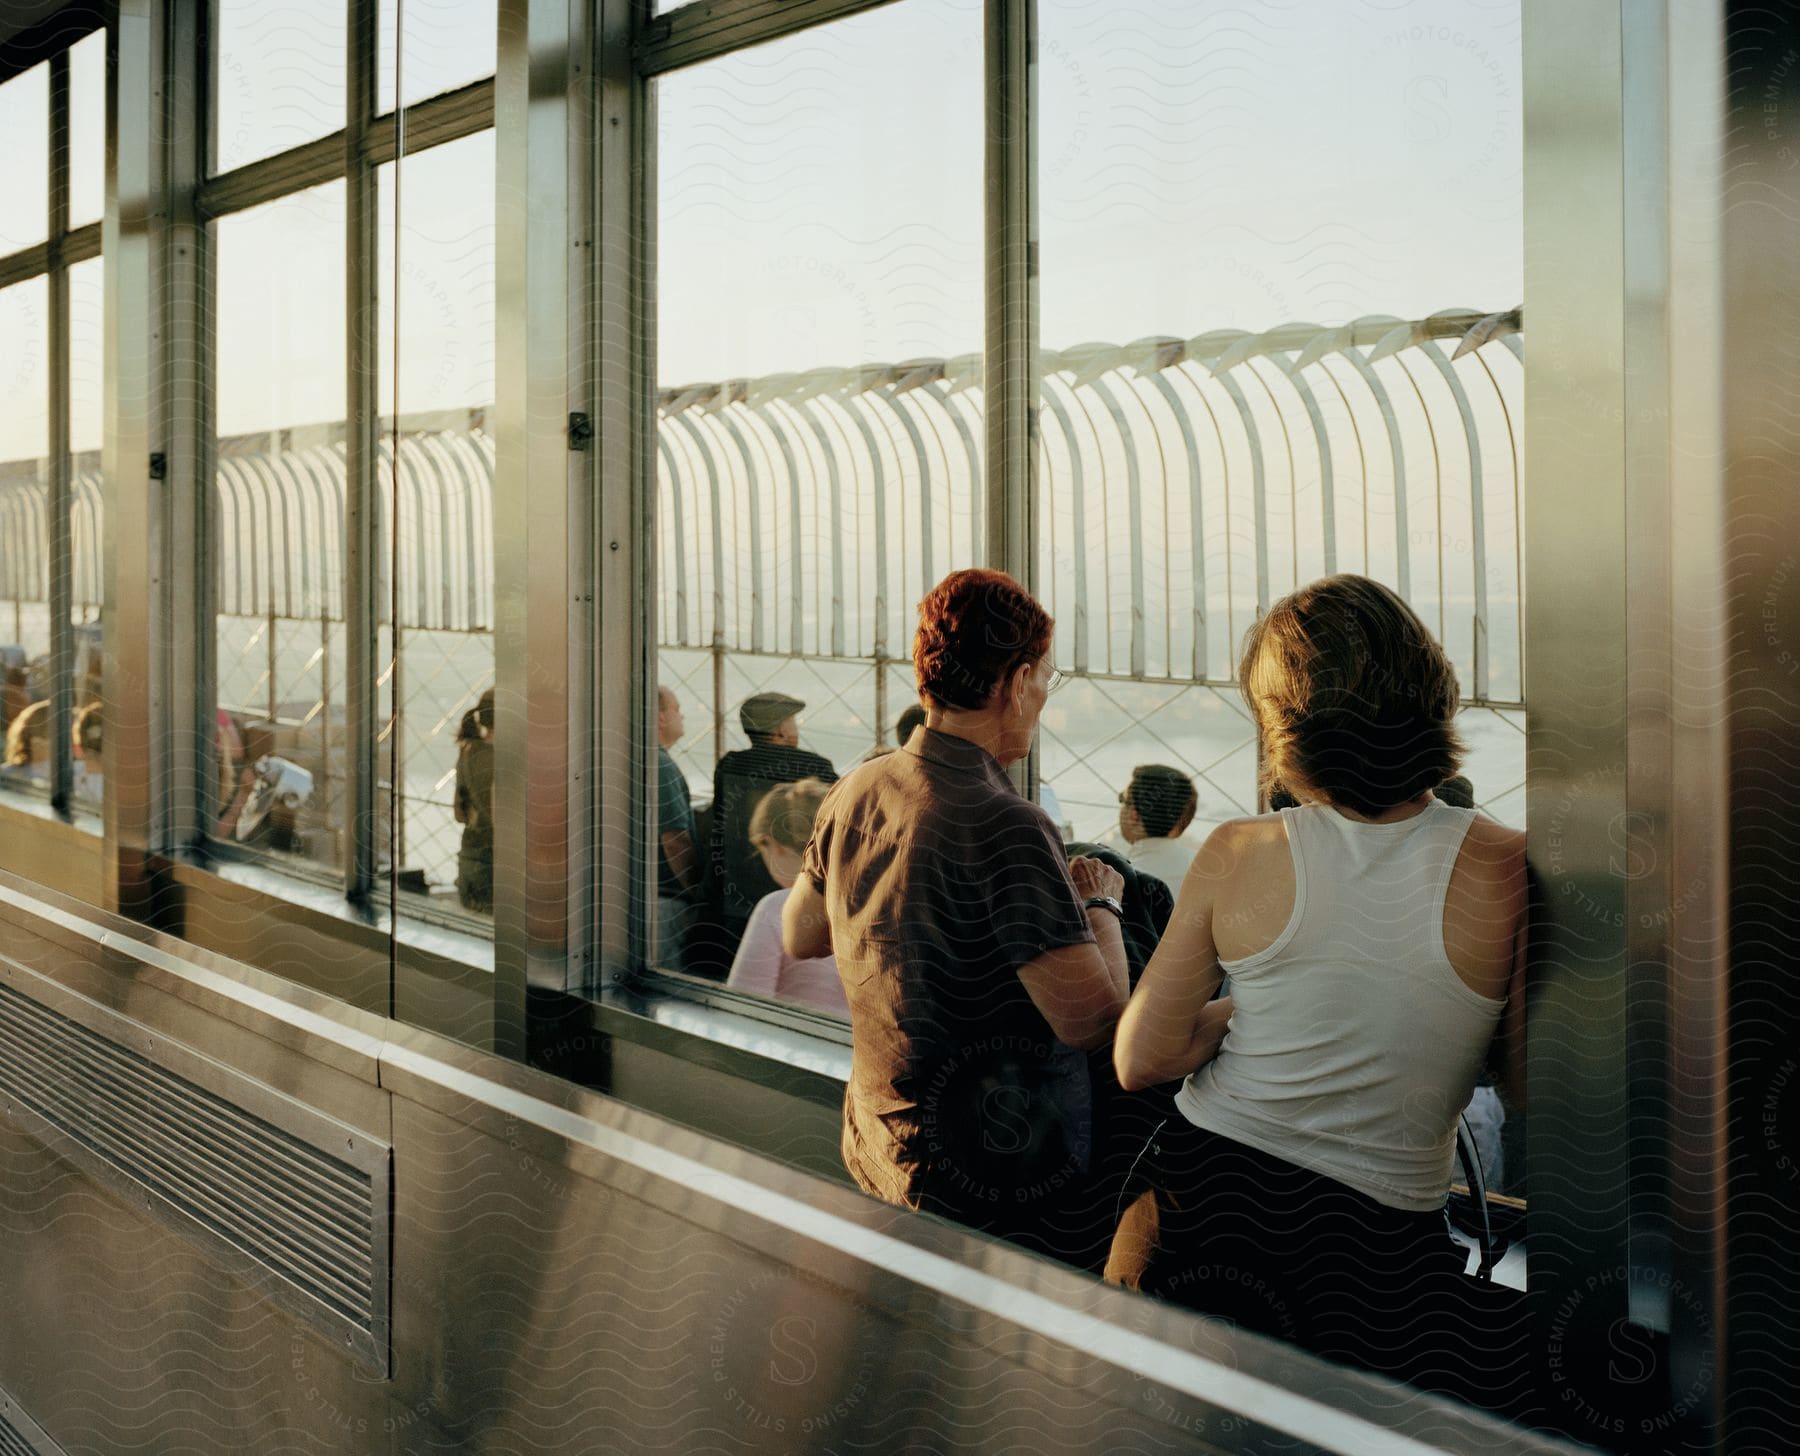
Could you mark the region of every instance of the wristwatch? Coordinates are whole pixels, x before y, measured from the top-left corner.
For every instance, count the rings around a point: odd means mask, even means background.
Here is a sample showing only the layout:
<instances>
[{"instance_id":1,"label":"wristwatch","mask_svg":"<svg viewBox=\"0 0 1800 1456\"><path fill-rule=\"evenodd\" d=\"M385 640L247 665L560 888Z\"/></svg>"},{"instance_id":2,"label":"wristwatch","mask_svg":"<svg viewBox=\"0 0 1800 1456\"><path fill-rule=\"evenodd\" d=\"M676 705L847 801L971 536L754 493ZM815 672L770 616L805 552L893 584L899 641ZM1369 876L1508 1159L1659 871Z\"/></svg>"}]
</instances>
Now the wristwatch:
<instances>
[{"instance_id":1,"label":"wristwatch","mask_svg":"<svg viewBox=\"0 0 1800 1456\"><path fill-rule=\"evenodd\" d=\"M1123 924L1124 908L1117 898L1105 895L1097 895L1086 898L1083 903L1083 910L1102 909L1110 913Z\"/></svg>"}]
</instances>

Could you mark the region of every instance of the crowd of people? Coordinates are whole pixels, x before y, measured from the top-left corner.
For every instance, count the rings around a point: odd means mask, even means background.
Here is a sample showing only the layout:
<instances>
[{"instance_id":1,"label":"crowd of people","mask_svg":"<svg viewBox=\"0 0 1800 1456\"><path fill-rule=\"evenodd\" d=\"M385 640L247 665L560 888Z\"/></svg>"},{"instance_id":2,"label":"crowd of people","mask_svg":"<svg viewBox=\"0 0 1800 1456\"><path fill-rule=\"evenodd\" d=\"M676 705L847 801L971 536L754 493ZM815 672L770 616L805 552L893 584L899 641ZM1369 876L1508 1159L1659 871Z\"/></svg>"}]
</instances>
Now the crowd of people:
<instances>
[{"instance_id":1,"label":"crowd of people","mask_svg":"<svg viewBox=\"0 0 1800 1456\"><path fill-rule=\"evenodd\" d=\"M1327 577L1275 604L1250 633L1239 682L1259 730L1267 814L1230 819L1189 837L1198 807L1194 782L1167 765L1140 766L1120 795L1119 847L1066 845L1050 815L1018 794L1007 768L1027 754L1052 684L1050 617L1015 581L992 571L950 575L923 601L913 655L923 712L898 747L870 755L839 779L797 743L794 700L766 694L743 705L753 747L721 760L709 849L695 871L693 817L668 883L701 888L697 926L748 927L726 972L732 984L848 1011L854 1055L844 1106L842 1157L856 1183L878 1199L948 1217L1173 1301L1413 1379L1442 1364L1430 1314L1456 1298L1465 1260L1443 1217L1463 1109L1519 1085L1526 880L1522 836L1468 807L1454 673L1441 647L1398 595L1362 576Z\"/></svg>"}]
</instances>

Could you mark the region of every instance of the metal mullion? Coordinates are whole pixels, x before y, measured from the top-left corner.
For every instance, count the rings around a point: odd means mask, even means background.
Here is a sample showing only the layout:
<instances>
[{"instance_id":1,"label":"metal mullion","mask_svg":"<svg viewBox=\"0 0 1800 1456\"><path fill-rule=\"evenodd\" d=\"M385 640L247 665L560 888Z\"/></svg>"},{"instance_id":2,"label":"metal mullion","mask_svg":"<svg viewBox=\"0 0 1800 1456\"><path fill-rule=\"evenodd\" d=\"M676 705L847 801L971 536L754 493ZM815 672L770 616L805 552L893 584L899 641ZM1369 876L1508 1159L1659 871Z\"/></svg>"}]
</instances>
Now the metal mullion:
<instances>
[{"instance_id":1,"label":"metal mullion","mask_svg":"<svg viewBox=\"0 0 1800 1456\"><path fill-rule=\"evenodd\" d=\"M102 223L97 221L64 234L61 238L58 253L60 263L67 267L102 256Z\"/></svg>"},{"instance_id":2,"label":"metal mullion","mask_svg":"<svg viewBox=\"0 0 1800 1456\"><path fill-rule=\"evenodd\" d=\"M377 272L379 266L378 179L366 146L376 104L377 0L349 0L346 8L348 73L347 121L343 137L342 167L346 185L346 422L345 581L346 657L345 804L343 885L347 899L366 903L373 891L376 859L375 768L376 740L381 516L377 480L379 415L378 366L380 323ZM323 752L330 753L330 724L322 725Z\"/></svg>"},{"instance_id":3,"label":"metal mullion","mask_svg":"<svg viewBox=\"0 0 1800 1456\"><path fill-rule=\"evenodd\" d=\"M506 1055L524 1056L528 983L580 991L590 982L595 778L607 770L593 726L595 527L599 448L567 429L575 413L594 419L592 298L595 260L591 99L598 51L589 28L592 7L581 0L501 0L496 88L497 389L494 422L496 773L494 1048Z\"/></svg>"},{"instance_id":4,"label":"metal mullion","mask_svg":"<svg viewBox=\"0 0 1800 1456\"><path fill-rule=\"evenodd\" d=\"M74 710L70 495L70 313L67 269L60 255L60 244L67 227L69 178L69 56L65 49L51 58L49 84L49 219L50 267L47 278L49 318L49 475L46 507L49 549L47 599L51 672L51 791L53 803L65 810L71 805L74 785L71 732Z\"/></svg>"},{"instance_id":5,"label":"metal mullion","mask_svg":"<svg viewBox=\"0 0 1800 1456\"><path fill-rule=\"evenodd\" d=\"M348 157L353 156L349 127L317 140L204 180L199 189L199 203L206 216L215 219L345 177ZM490 78L408 106L405 110L406 149L409 154L483 131L493 125L494 81ZM394 160L393 112L375 118L371 96L369 118L362 127L360 156L373 168ZM352 84L358 70L373 72L373 60L352 61Z\"/></svg>"},{"instance_id":6,"label":"metal mullion","mask_svg":"<svg viewBox=\"0 0 1800 1456\"><path fill-rule=\"evenodd\" d=\"M600 966L610 979L648 962L651 943L652 860L657 812L653 734L658 665L653 603L657 600L654 352L656 131L650 84L634 71L630 57L648 6L637 0L601 0L596 50L600 63L595 153L589 174L598 180L590 206L599 245L595 312L588 322L591 339L599 345L593 383L598 404L598 474L603 483L592 546L596 569L597 639L598 681L628 684L627 692L589 692L595 743L628 744L628 752L604 754L598 764L593 864L574 866L598 892L596 936ZM600 873L618 865L628 872Z\"/></svg>"},{"instance_id":7,"label":"metal mullion","mask_svg":"<svg viewBox=\"0 0 1800 1456\"><path fill-rule=\"evenodd\" d=\"M215 461L213 232L196 199L207 163L211 128L210 6L203 0L181 0L185 12L175 34L189 40L170 49L170 92L184 110L168 134L169 207L159 259L158 295L163 301L163 372L168 385L164 403L166 478L164 620L169 624L164 647L166 715L156 735L163 779L158 844L171 847L201 845L211 822L215 718L216 583L211 564Z\"/></svg>"},{"instance_id":8,"label":"metal mullion","mask_svg":"<svg viewBox=\"0 0 1800 1456\"><path fill-rule=\"evenodd\" d=\"M985 175L985 335L983 385L986 414L987 564L1014 576L1028 590L1035 590L1037 574L1037 220L1035 152L1036 0L984 0ZM1036 746L1012 771L1022 794L1035 800L1038 780L1038 753Z\"/></svg>"},{"instance_id":9,"label":"metal mullion","mask_svg":"<svg viewBox=\"0 0 1800 1456\"><path fill-rule=\"evenodd\" d=\"M34 278L47 272L51 265L51 244L45 241L0 259L0 289Z\"/></svg>"},{"instance_id":10,"label":"metal mullion","mask_svg":"<svg viewBox=\"0 0 1800 1456\"><path fill-rule=\"evenodd\" d=\"M199 187L198 198L201 211L212 220L297 192L335 180L344 175L348 132L340 131L317 140L205 180ZM354 58L351 63L352 76L358 67Z\"/></svg>"},{"instance_id":11,"label":"metal mullion","mask_svg":"<svg viewBox=\"0 0 1800 1456\"><path fill-rule=\"evenodd\" d=\"M494 125L495 80L491 77L407 106L404 110L404 145L407 156L487 129ZM393 161L396 153L393 111L378 116L366 141L366 157L377 166Z\"/></svg>"},{"instance_id":12,"label":"metal mullion","mask_svg":"<svg viewBox=\"0 0 1800 1456\"><path fill-rule=\"evenodd\" d=\"M633 51L638 75L648 78L888 4L895 0L695 0L671 12L652 18L643 27Z\"/></svg>"}]
</instances>

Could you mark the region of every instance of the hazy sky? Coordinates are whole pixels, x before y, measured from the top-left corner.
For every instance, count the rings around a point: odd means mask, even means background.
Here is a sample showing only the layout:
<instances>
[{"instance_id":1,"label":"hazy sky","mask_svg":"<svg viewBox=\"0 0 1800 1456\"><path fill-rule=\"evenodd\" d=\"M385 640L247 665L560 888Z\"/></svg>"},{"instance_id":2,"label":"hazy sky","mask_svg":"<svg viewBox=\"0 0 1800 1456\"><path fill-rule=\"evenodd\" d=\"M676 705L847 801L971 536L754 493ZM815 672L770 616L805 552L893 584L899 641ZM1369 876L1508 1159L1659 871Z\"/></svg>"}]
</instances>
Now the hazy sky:
<instances>
[{"instance_id":1,"label":"hazy sky","mask_svg":"<svg viewBox=\"0 0 1800 1456\"><path fill-rule=\"evenodd\" d=\"M1277 0L1221 8L1175 0L1040 0L1040 330L1045 347L1309 320L1330 325L1370 311L1412 316L1451 306L1510 308L1522 293L1518 0ZM980 345L982 127L980 0L902 0L882 9L669 77L658 86L661 378L673 382L977 350ZM219 424L226 433L336 418L342 411L342 192L334 187L221 225ZM401 268L403 410L486 403L492 399L494 169L490 137L408 159ZM221 168L323 135L339 122L344 94L340 7L300 0L224 0L218 88ZM476 78L493 67L494 0L412 0L400 83L409 99ZM42 321L26 291L0 295L10 389L0 411L0 459L26 456L42 436ZM33 148L9 146L0 162L0 247L18 246L43 183ZM0 130L26 136L44 95L41 69L0 88ZM383 95L393 96L391 40L383 45Z\"/></svg>"}]
</instances>

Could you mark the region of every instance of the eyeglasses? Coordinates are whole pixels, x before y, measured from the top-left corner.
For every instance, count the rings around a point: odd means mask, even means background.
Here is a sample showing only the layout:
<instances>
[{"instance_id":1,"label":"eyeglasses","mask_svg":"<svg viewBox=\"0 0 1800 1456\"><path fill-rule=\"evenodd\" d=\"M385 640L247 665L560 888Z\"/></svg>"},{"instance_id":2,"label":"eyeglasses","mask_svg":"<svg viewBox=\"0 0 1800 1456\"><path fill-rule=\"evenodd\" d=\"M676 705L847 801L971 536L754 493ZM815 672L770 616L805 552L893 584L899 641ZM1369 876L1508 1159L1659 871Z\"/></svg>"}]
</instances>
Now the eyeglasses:
<instances>
[{"instance_id":1,"label":"eyeglasses","mask_svg":"<svg viewBox=\"0 0 1800 1456\"><path fill-rule=\"evenodd\" d=\"M1050 694L1056 692L1069 681L1068 675L1059 670L1053 668L1046 685L1046 693Z\"/></svg>"}]
</instances>

